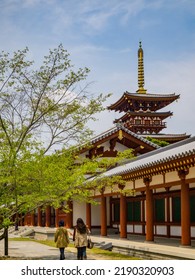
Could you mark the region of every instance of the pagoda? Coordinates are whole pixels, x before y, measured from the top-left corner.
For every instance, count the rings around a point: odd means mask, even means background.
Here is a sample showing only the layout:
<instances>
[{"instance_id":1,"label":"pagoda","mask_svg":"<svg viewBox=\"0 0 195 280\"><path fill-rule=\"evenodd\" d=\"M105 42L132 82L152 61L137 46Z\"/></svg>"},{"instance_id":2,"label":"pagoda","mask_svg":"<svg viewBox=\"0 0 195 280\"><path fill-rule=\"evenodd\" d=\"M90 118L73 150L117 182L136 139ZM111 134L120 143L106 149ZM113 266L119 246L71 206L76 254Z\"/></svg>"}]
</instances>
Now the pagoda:
<instances>
[{"instance_id":1,"label":"pagoda","mask_svg":"<svg viewBox=\"0 0 195 280\"><path fill-rule=\"evenodd\" d=\"M182 134L163 134L159 133L166 127L165 119L173 115L173 113L169 111L165 112L159 111L168 105L177 100L180 96L174 93L172 94L155 94L147 93L147 91L144 87L144 53L140 41L138 52L138 89L136 93L124 92L121 98L113 104L108 107L107 109L125 113L124 115L118 119L115 120L114 123L119 123L133 132L140 135L144 137L150 136L157 139L166 141L172 143L180 141L190 137L190 135Z\"/></svg>"}]
</instances>

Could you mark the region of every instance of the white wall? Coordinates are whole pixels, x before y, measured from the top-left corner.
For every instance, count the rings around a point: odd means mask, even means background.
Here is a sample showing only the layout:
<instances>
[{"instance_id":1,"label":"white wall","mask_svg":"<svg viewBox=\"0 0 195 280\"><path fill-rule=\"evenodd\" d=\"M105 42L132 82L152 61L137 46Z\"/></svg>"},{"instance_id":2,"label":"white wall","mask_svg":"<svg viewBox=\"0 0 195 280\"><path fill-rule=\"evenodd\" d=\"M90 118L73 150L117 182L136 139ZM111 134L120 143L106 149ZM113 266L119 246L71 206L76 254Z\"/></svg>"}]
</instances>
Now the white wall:
<instances>
[{"instance_id":1,"label":"white wall","mask_svg":"<svg viewBox=\"0 0 195 280\"><path fill-rule=\"evenodd\" d=\"M82 218L84 221L85 223L86 221L86 204L82 202L83 203L76 202L78 201L73 201L73 225L76 225L76 222L78 218Z\"/></svg>"},{"instance_id":2,"label":"white wall","mask_svg":"<svg viewBox=\"0 0 195 280\"><path fill-rule=\"evenodd\" d=\"M80 202L73 201L73 225L75 225L78 218L82 218L86 223L86 204L85 202L79 203ZM98 204L94 205L92 203L91 208L91 225L94 226L101 226L101 218L100 199L96 199L96 200ZM109 197L106 198L107 216L107 225L111 224L110 223L110 214Z\"/></svg>"}]
</instances>

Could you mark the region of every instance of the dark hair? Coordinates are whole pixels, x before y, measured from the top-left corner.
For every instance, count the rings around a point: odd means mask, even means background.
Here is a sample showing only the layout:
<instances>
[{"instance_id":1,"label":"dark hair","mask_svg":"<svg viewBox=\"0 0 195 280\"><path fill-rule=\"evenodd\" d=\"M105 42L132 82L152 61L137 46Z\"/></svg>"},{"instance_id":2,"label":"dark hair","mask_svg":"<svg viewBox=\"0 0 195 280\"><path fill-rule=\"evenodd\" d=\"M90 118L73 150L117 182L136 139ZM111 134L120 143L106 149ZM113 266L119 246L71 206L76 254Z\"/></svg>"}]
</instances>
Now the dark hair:
<instances>
[{"instance_id":1,"label":"dark hair","mask_svg":"<svg viewBox=\"0 0 195 280\"><path fill-rule=\"evenodd\" d=\"M65 221L61 220L59 222L59 227L63 227L64 226L64 222Z\"/></svg>"},{"instance_id":2,"label":"dark hair","mask_svg":"<svg viewBox=\"0 0 195 280\"><path fill-rule=\"evenodd\" d=\"M81 218L78 218L77 221L77 226L76 226L78 231L82 234L85 234L87 231L86 226L84 222Z\"/></svg>"}]
</instances>

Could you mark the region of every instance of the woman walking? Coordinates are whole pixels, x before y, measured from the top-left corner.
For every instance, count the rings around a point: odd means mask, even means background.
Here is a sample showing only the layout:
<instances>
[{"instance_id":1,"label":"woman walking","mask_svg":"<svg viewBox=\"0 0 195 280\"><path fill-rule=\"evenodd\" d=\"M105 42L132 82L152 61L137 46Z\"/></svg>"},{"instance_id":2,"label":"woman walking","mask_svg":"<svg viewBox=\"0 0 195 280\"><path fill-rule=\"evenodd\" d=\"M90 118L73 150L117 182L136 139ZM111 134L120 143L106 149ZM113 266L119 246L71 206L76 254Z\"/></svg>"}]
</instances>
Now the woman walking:
<instances>
[{"instance_id":1,"label":"woman walking","mask_svg":"<svg viewBox=\"0 0 195 280\"><path fill-rule=\"evenodd\" d=\"M75 228L74 226L73 241L75 242L75 246L77 249L77 259L79 260L83 260L85 257L87 242L87 234L89 234L89 230L87 226L85 225L84 221L80 218L78 218L77 221Z\"/></svg>"},{"instance_id":2,"label":"woman walking","mask_svg":"<svg viewBox=\"0 0 195 280\"><path fill-rule=\"evenodd\" d=\"M62 220L60 221L59 222L59 227L56 231L55 235L54 240L56 243L56 247L59 248L60 254L60 260L64 260L65 258L65 247L67 247L70 241L69 240L68 232L66 228L64 226L64 221Z\"/></svg>"}]
</instances>

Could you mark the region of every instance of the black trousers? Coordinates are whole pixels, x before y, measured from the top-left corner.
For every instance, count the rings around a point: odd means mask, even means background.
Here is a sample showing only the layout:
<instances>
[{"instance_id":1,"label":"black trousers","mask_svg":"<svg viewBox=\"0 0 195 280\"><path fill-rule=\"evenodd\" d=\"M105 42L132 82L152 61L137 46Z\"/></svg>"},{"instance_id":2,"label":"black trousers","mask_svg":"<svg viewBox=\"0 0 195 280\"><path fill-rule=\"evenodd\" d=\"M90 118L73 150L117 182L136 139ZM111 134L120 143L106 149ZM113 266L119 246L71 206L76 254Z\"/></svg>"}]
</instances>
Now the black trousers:
<instances>
[{"instance_id":1,"label":"black trousers","mask_svg":"<svg viewBox=\"0 0 195 280\"><path fill-rule=\"evenodd\" d=\"M60 252L60 260L64 260L65 258L65 248L59 248Z\"/></svg>"},{"instance_id":2,"label":"black trousers","mask_svg":"<svg viewBox=\"0 0 195 280\"><path fill-rule=\"evenodd\" d=\"M78 247L77 250L77 259L79 260L83 260L86 254L85 251L86 253L86 246L84 247Z\"/></svg>"}]
</instances>

